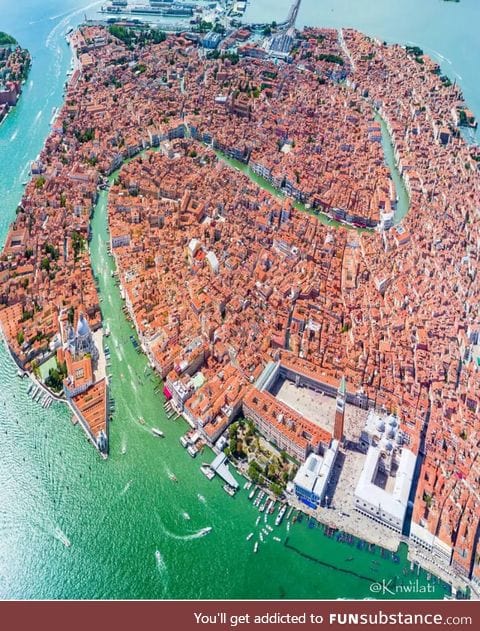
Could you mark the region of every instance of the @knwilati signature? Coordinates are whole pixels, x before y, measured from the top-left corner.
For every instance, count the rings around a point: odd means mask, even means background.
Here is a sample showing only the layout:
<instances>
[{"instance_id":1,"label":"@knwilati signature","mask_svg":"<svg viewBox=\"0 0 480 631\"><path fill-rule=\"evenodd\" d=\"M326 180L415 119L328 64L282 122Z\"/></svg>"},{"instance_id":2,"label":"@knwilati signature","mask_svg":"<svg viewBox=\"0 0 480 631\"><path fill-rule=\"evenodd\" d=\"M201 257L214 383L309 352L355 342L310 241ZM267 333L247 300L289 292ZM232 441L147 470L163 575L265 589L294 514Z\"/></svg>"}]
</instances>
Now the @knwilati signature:
<instances>
[{"instance_id":1,"label":"@knwilati signature","mask_svg":"<svg viewBox=\"0 0 480 631\"><path fill-rule=\"evenodd\" d=\"M396 584L394 579L382 579L381 581L373 582L370 586L370 591L377 595L398 595L417 594L421 593L426 594L433 594L435 591L435 585L431 584L426 585L419 583L418 579L410 581L404 584Z\"/></svg>"}]
</instances>

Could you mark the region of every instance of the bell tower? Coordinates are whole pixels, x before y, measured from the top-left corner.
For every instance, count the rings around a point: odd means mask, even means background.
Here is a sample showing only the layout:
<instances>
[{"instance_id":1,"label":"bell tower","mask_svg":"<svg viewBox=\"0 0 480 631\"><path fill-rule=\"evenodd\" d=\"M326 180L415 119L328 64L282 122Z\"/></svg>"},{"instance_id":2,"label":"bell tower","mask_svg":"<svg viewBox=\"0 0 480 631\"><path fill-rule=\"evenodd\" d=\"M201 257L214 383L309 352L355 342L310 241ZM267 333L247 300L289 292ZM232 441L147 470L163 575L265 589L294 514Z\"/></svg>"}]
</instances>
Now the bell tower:
<instances>
[{"instance_id":1,"label":"bell tower","mask_svg":"<svg viewBox=\"0 0 480 631\"><path fill-rule=\"evenodd\" d=\"M336 404L335 416L334 429L334 438L340 442L343 440L344 426L344 421L346 398L346 382L345 377L342 377L337 393Z\"/></svg>"}]
</instances>

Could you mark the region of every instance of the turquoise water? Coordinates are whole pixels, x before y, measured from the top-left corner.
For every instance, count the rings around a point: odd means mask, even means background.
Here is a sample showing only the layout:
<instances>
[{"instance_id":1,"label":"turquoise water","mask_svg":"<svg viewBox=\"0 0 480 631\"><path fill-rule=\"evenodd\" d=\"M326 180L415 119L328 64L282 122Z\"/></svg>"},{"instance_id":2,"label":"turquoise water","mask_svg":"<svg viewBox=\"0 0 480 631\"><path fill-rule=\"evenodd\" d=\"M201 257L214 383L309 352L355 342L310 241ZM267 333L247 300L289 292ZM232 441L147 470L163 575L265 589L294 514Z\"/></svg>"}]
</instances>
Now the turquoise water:
<instances>
[{"instance_id":1,"label":"turquoise water","mask_svg":"<svg viewBox=\"0 0 480 631\"><path fill-rule=\"evenodd\" d=\"M390 43L411 43L419 46L441 64L443 72L461 84L465 98L471 109L480 117L480 91L478 83L478 61L480 57L480 39L479 35L480 7L478 0L462 0L458 3L432 0L302 0L296 26L301 27L307 25L319 25L333 28L352 27ZM291 4L290 0L250 0L244 20L259 22L284 19Z\"/></svg>"},{"instance_id":2,"label":"turquoise water","mask_svg":"<svg viewBox=\"0 0 480 631\"><path fill-rule=\"evenodd\" d=\"M117 407L111 427L111 456L104 462L88 443L80 428L72 426L67 408L57 403L46 412L27 397L28 380L20 380L3 345L0 350L0 597L9 598L198 598L300 598L371 597L370 582L399 575L401 582L412 579L402 546L400 563L325 537L320 527L308 528L305 520L287 532L285 524L276 532L282 542L269 538L256 555L252 553L253 541L245 541L246 534L255 530L256 511L250 505L243 490L234 500L225 494L218 480L209 482L199 471L200 462L213 457L208 452L193 461L179 445L178 438L186 429L185 423L166 420L154 377L145 372L146 360L136 353L128 339L132 331L120 314L121 298L110 273L112 261L105 252L106 231L105 194L101 196L93 221L92 260L99 282L105 319L112 331L108 343L112 354L113 394ZM0 236L2 241L20 199L28 163L38 154L48 132L52 107L60 105L70 54L64 38L65 30L82 18L85 3L54 0L15 2L0 1L1 29L13 34L33 54L33 66L19 105L0 126ZM467 0L455 4L425 1L417 22L412 1L384 3L368 16L365 2L325 2L306 19L309 3L304 2L299 21L336 26L347 23L390 40L411 40L425 47L433 46L452 61L450 71L462 74L470 104L477 112L480 92L473 79L474 63L466 68L467 50L478 59L478 47L473 26L479 8ZM167 434L164 440L155 439L137 420L141 415L149 426L158 426ZM453 11L463 25L455 47ZM276 0L270 19L283 17L282 1ZM267 4L253 1L249 11L259 10ZM169 480L168 472L176 473L178 485ZM213 529L203 537L199 531L207 526ZM386 19L387 4L395 17ZM469 86L477 95L468 96Z\"/></svg>"}]
</instances>

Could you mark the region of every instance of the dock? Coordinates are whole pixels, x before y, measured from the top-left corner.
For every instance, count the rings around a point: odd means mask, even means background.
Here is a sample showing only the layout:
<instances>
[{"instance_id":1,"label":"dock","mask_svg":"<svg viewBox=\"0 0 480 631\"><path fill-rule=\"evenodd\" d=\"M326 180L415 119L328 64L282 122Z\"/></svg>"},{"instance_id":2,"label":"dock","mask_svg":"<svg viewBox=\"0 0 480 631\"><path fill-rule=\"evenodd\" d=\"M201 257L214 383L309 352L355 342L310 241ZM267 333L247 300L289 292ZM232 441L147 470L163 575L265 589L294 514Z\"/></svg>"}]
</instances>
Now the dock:
<instances>
[{"instance_id":1,"label":"dock","mask_svg":"<svg viewBox=\"0 0 480 631\"><path fill-rule=\"evenodd\" d=\"M224 453L220 453L213 461L210 465L211 469L216 473L230 486L235 489L238 489L239 486L236 480L232 474L229 470L227 457Z\"/></svg>"}]
</instances>

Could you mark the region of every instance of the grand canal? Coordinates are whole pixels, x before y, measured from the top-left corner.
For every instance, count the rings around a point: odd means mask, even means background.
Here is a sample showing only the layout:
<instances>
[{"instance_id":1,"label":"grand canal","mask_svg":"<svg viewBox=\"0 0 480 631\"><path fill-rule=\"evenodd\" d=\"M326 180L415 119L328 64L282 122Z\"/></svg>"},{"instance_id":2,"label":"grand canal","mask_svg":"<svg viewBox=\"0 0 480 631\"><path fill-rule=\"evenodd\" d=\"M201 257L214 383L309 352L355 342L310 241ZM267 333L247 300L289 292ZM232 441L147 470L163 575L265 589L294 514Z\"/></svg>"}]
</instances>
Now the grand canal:
<instances>
[{"instance_id":1,"label":"grand canal","mask_svg":"<svg viewBox=\"0 0 480 631\"><path fill-rule=\"evenodd\" d=\"M270 537L255 556L245 536L255 528L257 513L242 490L234 500L224 493L218 480L210 482L199 472L200 461L189 457L178 442L187 425L166 418L157 380L130 341L131 325L122 315L123 303L112 273L113 263L107 252L106 191L101 193L92 223L93 238L90 244L93 269L97 277L105 324L112 330L107 342L111 352L112 395L115 400L115 413L110 430L111 446L109 460L103 461L87 442L81 428L72 426L67 408L57 403L46 412L27 397L28 380L20 380L3 344L0 349L0 597L7 598L362 598L372 597L370 585L382 578L405 582L418 578L421 584L429 583L424 572L411 571L403 545L396 560L378 550L370 551L357 542L340 542L324 535L321 526L308 527L307 520L275 529L280 543ZM36 157L48 133L52 107L60 105L70 54L64 38L66 30L83 18L84 3L47 0L40 5L32 0L24 3L2 2L2 29L10 32L33 53L33 67L19 105L0 127L0 190L2 202L0 225L2 240L20 199L29 161ZM156 425L166 433L165 440L154 439L148 428ZM434 583L436 598L444 596L440 584ZM209 460L213 455L205 451L199 460ZM171 482L170 474L175 473L179 483ZM146 426L137 421L143 416Z\"/></svg>"}]
</instances>

